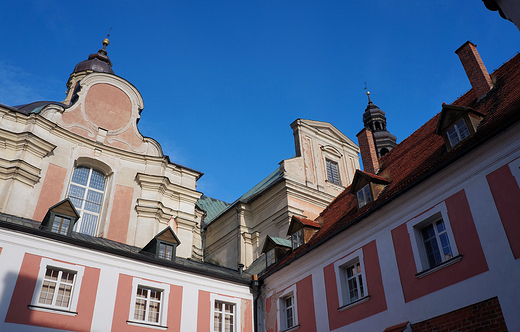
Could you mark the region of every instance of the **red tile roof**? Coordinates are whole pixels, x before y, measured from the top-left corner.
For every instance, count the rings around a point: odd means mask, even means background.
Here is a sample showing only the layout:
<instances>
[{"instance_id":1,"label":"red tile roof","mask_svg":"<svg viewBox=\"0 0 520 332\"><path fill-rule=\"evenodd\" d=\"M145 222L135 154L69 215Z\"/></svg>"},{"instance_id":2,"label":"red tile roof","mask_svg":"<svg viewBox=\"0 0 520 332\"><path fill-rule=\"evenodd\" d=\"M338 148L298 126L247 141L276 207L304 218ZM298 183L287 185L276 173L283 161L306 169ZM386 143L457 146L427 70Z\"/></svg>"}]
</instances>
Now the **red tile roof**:
<instances>
[{"instance_id":1,"label":"red tile roof","mask_svg":"<svg viewBox=\"0 0 520 332\"><path fill-rule=\"evenodd\" d=\"M301 222L304 226L307 226L315 228L321 228L322 226L322 225L315 221L301 217L296 216L292 216Z\"/></svg>"},{"instance_id":2,"label":"red tile roof","mask_svg":"<svg viewBox=\"0 0 520 332\"><path fill-rule=\"evenodd\" d=\"M346 188L340 195L336 197L317 219L323 226L310 241L287 256L281 261L267 270L264 276L271 274L348 228L401 194L482 144L520 120L520 54L517 55L504 64L491 75L495 83L493 88L479 100L475 99L472 89L460 97L451 105L473 108L485 116L474 135L464 140L448 153L442 137L435 134L440 113L435 116L426 123L379 160L380 164L380 169L378 176L391 181L375 201L358 210L355 195L350 192L350 187Z\"/></svg>"},{"instance_id":3,"label":"red tile roof","mask_svg":"<svg viewBox=\"0 0 520 332\"><path fill-rule=\"evenodd\" d=\"M405 322L391 327L386 328L383 332L401 332L405 331L406 327L407 327L409 322Z\"/></svg>"}]
</instances>

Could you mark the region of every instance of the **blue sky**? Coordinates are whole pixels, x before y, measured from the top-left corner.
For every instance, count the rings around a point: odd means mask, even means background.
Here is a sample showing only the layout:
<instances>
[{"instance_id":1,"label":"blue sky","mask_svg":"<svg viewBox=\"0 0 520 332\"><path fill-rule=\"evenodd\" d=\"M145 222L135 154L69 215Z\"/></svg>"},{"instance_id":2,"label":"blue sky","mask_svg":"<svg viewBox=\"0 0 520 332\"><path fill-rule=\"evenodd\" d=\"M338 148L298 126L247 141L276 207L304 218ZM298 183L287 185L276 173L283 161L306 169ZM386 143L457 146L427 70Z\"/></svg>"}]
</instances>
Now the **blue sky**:
<instances>
[{"instance_id":1,"label":"blue sky","mask_svg":"<svg viewBox=\"0 0 520 332\"><path fill-rule=\"evenodd\" d=\"M443 102L450 103L471 88L455 52L467 39L475 43L490 73L520 51L520 33L515 26L487 9L480 0L394 1L371 0L359 1L92 1L85 2L44 0L37 1L2 1L0 5L0 33L2 40L0 51L0 104L15 105L41 100L63 101L67 80L75 65L97 51L112 26L110 45L107 49L116 74L128 80L141 91L145 106L138 126L142 134L157 139L172 161L206 173L199 181L198 190L210 196L232 202L275 169L280 161L294 156L294 143L290 123L299 118L330 122L357 143L356 135L362 127L362 115L367 103L364 86L367 81L373 102L386 112L389 130L401 141L439 111Z\"/></svg>"}]
</instances>

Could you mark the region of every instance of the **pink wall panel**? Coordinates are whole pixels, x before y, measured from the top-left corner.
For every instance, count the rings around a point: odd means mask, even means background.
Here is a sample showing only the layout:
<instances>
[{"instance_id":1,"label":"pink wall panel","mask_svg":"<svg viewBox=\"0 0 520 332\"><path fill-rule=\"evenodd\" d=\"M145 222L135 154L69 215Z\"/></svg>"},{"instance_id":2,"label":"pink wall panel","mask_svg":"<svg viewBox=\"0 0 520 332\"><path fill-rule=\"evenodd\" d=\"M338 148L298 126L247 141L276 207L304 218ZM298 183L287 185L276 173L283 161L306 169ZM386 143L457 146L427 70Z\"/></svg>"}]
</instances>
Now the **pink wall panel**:
<instances>
[{"instance_id":1,"label":"pink wall panel","mask_svg":"<svg viewBox=\"0 0 520 332\"><path fill-rule=\"evenodd\" d=\"M316 323L314 303L312 280L312 276L311 275L301 280L296 283L297 291L297 299L298 321L300 328L297 330L300 332L317 332Z\"/></svg>"},{"instance_id":2,"label":"pink wall panel","mask_svg":"<svg viewBox=\"0 0 520 332\"><path fill-rule=\"evenodd\" d=\"M198 301L197 324L197 332L210 332L211 316L211 304L210 293L205 291L199 291Z\"/></svg>"},{"instance_id":3,"label":"pink wall panel","mask_svg":"<svg viewBox=\"0 0 520 332\"><path fill-rule=\"evenodd\" d=\"M331 330L336 329L387 310L386 299L383 286L381 272L377 250L376 242L373 241L362 247L363 253L363 261L365 269L365 278L370 297L368 301L342 311L338 311L339 305L339 300L334 263L330 264L324 268L324 272L327 302L329 325Z\"/></svg>"},{"instance_id":4,"label":"pink wall panel","mask_svg":"<svg viewBox=\"0 0 520 332\"><path fill-rule=\"evenodd\" d=\"M67 169L50 163L44 179L42 189L38 199L37 205L34 213L32 219L39 221L42 221L49 208L59 202L61 197L65 182L67 171Z\"/></svg>"},{"instance_id":5,"label":"pink wall panel","mask_svg":"<svg viewBox=\"0 0 520 332\"><path fill-rule=\"evenodd\" d=\"M463 257L461 261L446 267L426 276L419 278L415 276L417 272L409 235L406 224L404 224L392 230L392 236L401 283L406 303L459 282L489 270L485 258L473 220L468 202L464 191L462 190L448 198L445 202L448 211L448 215L455 240L459 253Z\"/></svg>"},{"instance_id":6,"label":"pink wall panel","mask_svg":"<svg viewBox=\"0 0 520 332\"><path fill-rule=\"evenodd\" d=\"M154 330L152 328L130 325L126 322L130 317L130 309L133 304L131 302L133 277L128 275L120 274L118 284L113 316L112 331L118 331L141 332ZM167 321L168 331L180 332L180 325L182 313L182 286L170 285L170 292L168 300L168 306ZM149 280L153 282L157 281Z\"/></svg>"},{"instance_id":7,"label":"pink wall panel","mask_svg":"<svg viewBox=\"0 0 520 332\"><path fill-rule=\"evenodd\" d=\"M502 223L508 239L509 244L516 260L520 257L520 189L514 177L511 172L509 165L506 165L486 176L496 206Z\"/></svg>"},{"instance_id":8,"label":"pink wall panel","mask_svg":"<svg viewBox=\"0 0 520 332\"><path fill-rule=\"evenodd\" d=\"M111 211L109 228L107 234L107 238L118 242L125 243L127 239L128 225L130 217L130 212L132 209L133 188L119 185L116 185L115 192L113 199L112 211Z\"/></svg>"},{"instance_id":9,"label":"pink wall panel","mask_svg":"<svg viewBox=\"0 0 520 332\"><path fill-rule=\"evenodd\" d=\"M99 279L99 269L85 267L85 270L79 296L76 316L68 316L60 314L31 310L27 307L31 302L38 275L41 257L29 254L26 254L22 263L6 318L4 322L45 327L53 329L58 329L80 331L90 331Z\"/></svg>"}]
</instances>

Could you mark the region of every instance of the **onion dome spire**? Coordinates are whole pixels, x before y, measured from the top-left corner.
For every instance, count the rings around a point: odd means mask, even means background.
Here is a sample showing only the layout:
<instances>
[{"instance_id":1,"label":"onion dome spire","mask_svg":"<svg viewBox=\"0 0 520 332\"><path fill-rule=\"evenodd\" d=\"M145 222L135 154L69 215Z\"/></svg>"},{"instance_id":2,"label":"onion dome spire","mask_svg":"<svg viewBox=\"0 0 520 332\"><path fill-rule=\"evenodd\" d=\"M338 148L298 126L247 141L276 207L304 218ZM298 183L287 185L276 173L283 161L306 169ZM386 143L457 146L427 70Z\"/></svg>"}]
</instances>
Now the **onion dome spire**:
<instances>
[{"instance_id":1,"label":"onion dome spire","mask_svg":"<svg viewBox=\"0 0 520 332\"><path fill-rule=\"evenodd\" d=\"M109 58L107 54L106 48L109 44L108 38L103 39L103 47L96 53L89 55L88 59L81 62L76 65L74 69L73 74L81 71L90 71L115 74L114 73L111 67L112 67L112 63Z\"/></svg>"}]
</instances>

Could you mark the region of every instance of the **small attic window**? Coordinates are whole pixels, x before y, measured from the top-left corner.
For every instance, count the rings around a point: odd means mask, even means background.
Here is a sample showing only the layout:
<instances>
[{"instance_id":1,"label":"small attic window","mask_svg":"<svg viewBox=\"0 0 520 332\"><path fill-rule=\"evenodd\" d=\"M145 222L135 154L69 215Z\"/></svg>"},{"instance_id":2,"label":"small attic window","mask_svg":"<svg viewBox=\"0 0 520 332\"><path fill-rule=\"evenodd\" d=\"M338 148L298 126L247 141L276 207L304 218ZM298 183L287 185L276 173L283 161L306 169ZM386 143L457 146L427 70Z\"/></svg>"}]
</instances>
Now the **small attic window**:
<instances>
[{"instance_id":1,"label":"small attic window","mask_svg":"<svg viewBox=\"0 0 520 332\"><path fill-rule=\"evenodd\" d=\"M437 125L436 134L442 136L448 151L449 152L458 144L465 139L472 136L477 132L479 124L484 118L485 115L474 109L460 106L450 105L443 103L441 113Z\"/></svg>"},{"instance_id":2,"label":"small attic window","mask_svg":"<svg viewBox=\"0 0 520 332\"><path fill-rule=\"evenodd\" d=\"M171 261L175 260L176 254L176 247L180 244L179 240L171 228L172 227L167 227L156 235L141 251L144 252L148 252L152 254L157 258Z\"/></svg>"},{"instance_id":3,"label":"small attic window","mask_svg":"<svg viewBox=\"0 0 520 332\"><path fill-rule=\"evenodd\" d=\"M449 129L447 131L448 138L451 145L453 147L461 141L470 135L468 128L464 120L465 119L462 119L452 127Z\"/></svg>"},{"instance_id":4,"label":"small attic window","mask_svg":"<svg viewBox=\"0 0 520 332\"><path fill-rule=\"evenodd\" d=\"M52 221L51 232L58 233L65 235L67 235L70 227L71 227L71 219L58 215L54 215L54 217Z\"/></svg>"},{"instance_id":5,"label":"small attic window","mask_svg":"<svg viewBox=\"0 0 520 332\"><path fill-rule=\"evenodd\" d=\"M297 248L303 244L303 230L301 229L292 234L291 239L292 237L292 249L296 249Z\"/></svg>"},{"instance_id":6,"label":"small attic window","mask_svg":"<svg viewBox=\"0 0 520 332\"><path fill-rule=\"evenodd\" d=\"M173 245L168 243L160 242L159 245L158 257L163 259L172 260L172 257L173 259L175 249Z\"/></svg>"},{"instance_id":7,"label":"small attic window","mask_svg":"<svg viewBox=\"0 0 520 332\"><path fill-rule=\"evenodd\" d=\"M51 232L70 236L74 225L79 218L79 214L76 210L69 198L63 200L51 207L50 207L43 220L40 226L41 229L46 230Z\"/></svg>"},{"instance_id":8,"label":"small attic window","mask_svg":"<svg viewBox=\"0 0 520 332\"><path fill-rule=\"evenodd\" d=\"M369 183L362 188L362 189L357 192L357 197L359 209L366 205L372 201L371 196L370 188Z\"/></svg>"}]
</instances>

